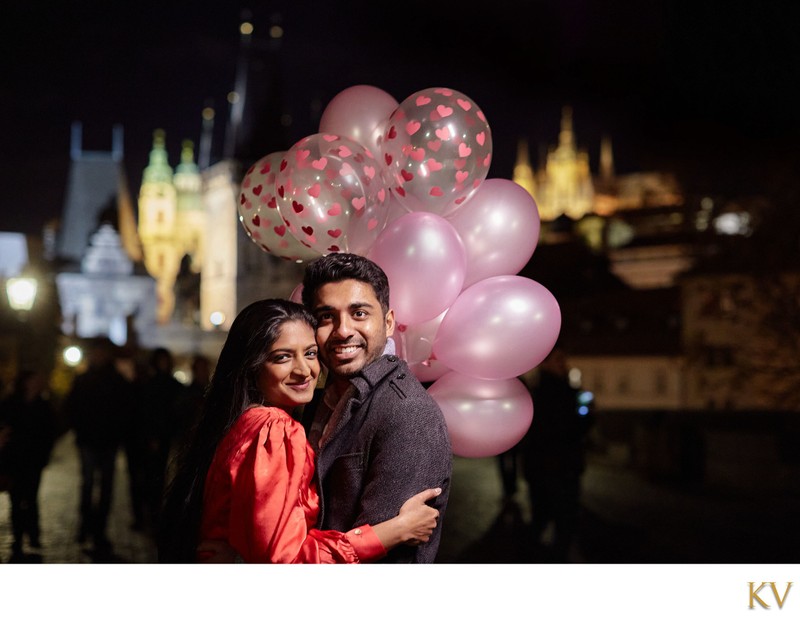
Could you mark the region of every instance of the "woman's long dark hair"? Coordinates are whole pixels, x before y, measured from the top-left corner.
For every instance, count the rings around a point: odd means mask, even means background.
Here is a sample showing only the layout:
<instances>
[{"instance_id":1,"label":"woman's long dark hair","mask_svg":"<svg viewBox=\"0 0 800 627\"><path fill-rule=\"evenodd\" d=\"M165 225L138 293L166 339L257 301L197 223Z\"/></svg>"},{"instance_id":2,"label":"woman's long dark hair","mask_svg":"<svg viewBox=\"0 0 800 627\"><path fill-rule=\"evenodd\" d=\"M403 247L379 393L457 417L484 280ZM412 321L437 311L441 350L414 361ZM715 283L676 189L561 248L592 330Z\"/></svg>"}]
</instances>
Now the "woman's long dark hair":
<instances>
[{"instance_id":1,"label":"woman's long dark hair","mask_svg":"<svg viewBox=\"0 0 800 627\"><path fill-rule=\"evenodd\" d=\"M202 514L203 496L206 476L218 444L248 406L265 403L257 384L259 372L280 333L282 325L290 320L307 323L313 330L316 325L315 318L301 305L284 299L266 299L250 304L241 311L232 324L205 395L202 412L185 449L180 455L175 475L166 493L158 534L158 560L163 563L194 563Z\"/></svg>"}]
</instances>

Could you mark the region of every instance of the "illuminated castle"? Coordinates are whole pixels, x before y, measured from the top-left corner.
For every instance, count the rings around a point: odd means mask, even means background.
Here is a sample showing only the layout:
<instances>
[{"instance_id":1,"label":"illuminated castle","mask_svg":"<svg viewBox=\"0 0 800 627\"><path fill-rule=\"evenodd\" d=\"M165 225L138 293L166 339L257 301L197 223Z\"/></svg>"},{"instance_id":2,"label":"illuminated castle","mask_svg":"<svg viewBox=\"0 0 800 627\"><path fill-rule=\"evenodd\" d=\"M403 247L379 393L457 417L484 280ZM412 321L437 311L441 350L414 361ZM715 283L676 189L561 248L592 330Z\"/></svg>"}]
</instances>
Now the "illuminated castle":
<instances>
[{"instance_id":1,"label":"illuminated castle","mask_svg":"<svg viewBox=\"0 0 800 627\"><path fill-rule=\"evenodd\" d=\"M513 180L530 192L536 201L542 222L551 222L563 215L576 221L590 214L601 216L610 216L622 211L659 207L678 206L684 201L675 177L668 173L650 172L615 175L611 139L604 137L600 147L599 171L596 176L591 174L588 152L577 147L573 126L571 107L563 107L558 145L549 149L538 173L530 164L527 141L521 140L518 146L517 160L513 174Z\"/></svg>"}]
</instances>

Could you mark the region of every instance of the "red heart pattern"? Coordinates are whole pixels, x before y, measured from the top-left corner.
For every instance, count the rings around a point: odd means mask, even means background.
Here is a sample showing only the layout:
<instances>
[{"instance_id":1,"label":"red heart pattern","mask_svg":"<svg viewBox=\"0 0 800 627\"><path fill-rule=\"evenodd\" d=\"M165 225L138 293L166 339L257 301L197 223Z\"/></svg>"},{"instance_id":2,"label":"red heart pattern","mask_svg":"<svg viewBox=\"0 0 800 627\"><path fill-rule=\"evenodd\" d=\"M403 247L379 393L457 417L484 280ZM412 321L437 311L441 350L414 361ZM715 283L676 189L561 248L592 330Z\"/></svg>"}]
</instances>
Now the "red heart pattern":
<instances>
[{"instance_id":1,"label":"red heart pattern","mask_svg":"<svg viewBox=\"0 0 800 627\"><path fill-rule=\"evenodd\" d=\"M320 254L326 254L334 247L364 254L381 229L371 225L384 223L390 197L383 181L383 172L366 148L345 137L323 134L302 139L286 153L287 168L277 174L274 184L276 190L282 190L284 195L276 194L277 209L281 214L293 217L297 231L290 230L301 243ZM382 153L382 161L394 162L390 152ZM404 127L395 127L395 136Z\"/></svg>"},{"instance_id":2,"label":"red heart pattern","mask_svg":"<svg viewBox=\"0 0 800 627\"><path fill-rule=\"evenodd\" d=\"M491 160L491 134L484 114L472 100L455 90L439 87L419 91L402 102L382 125L383 134L370 140L380 164L368 148L334 132L303 138L284 153L274 153L251 165L242 182L237 208L247 235L265 251L296 261L308 259L311 253L322 254L342 250L364 254L386 223L391 198L399 202L406 211L429 211L443 215L465 202L485 179ZM272 227L278 221L269 217L276 215L285 223ZM293 217L294 227L287 218Z\"/></svg>"},{"instance_id":3,"label":"red heart pattern","mask_svg":"<svg viewBox=\"0 0 800 627\"><path fill-rule=\"evenodd\" d=\"M299 241L287 234L288 226L280 223L284 219L279 210L275 194L277 190L275 185L276 175L282 164L286 163L285 153L271 153L252 164L243 178L238 203L239 220L247 235L261 250L294 261L312 258L307 249L301 246Z\"/></svg>"}]
</instances>

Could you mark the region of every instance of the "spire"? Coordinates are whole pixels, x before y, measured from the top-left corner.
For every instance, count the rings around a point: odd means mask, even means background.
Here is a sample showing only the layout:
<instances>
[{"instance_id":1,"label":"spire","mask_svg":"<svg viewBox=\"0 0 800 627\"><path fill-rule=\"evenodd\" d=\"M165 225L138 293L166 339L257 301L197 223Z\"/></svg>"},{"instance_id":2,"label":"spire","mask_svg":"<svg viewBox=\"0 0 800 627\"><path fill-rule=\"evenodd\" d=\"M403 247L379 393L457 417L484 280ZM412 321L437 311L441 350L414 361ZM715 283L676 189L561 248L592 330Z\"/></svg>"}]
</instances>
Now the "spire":
<instances>
[{"instance_id":1,"label":"spire","mask_svg":"<svg viewBox=\"0 0 800 627\"><path fill-rule=\"evenodd\" d=\"M112 131L112 159L118 162L123 160L124 150L124 137L123 126L120 124L114 124Z\"/></svg>"},{"instance_id":2,"label":"spire","mask_svg":"<svg viewBox=\"0 0 800 627\"><path fill-rule=\"evenodd\" d=\"M523 138L518 140L517 153L517 160L513 170L513 181L525 189L533 198L536 191L535 177L533 169L530 164L529 151L527 139Z\"/></svg>"},{"instance_id":3,"label":"spire","mask_svg":"<svg viewBox=\"0 0 800 627\"><path fill-rule=\"evenodd\" d=\"M605 134L601 139L600 156L600 165L599 163L600 176L602 180L610 180L614 178L614 167L612 145L611 138Z\"/></svg>"},{"instance_id":4,"label":"spire","mask_svg":"<svg viewBox=\"0 0 800 627\"><path fill-rule=\"evenodd\" d=\"M77 160L81 157L82 151L82 124L76 121L71 124L71 137L70 156L73 161Z\"/></svg>"},{"instance_id":5,"label":"spire","mask_svg":"<svg viewBox=\"0 0 800 627\"><path fill-rule=\"evenodd\" d=\"M204 170L210 166L214 124L215 115L215 111L209 102L202 110L202 129L199 149L198 164L199 169Z\"/></svg>"},{"instance_id":6,"label":"spire","mask_svg":"<svg viewBox=\"0 0 800 627\"><path fill-rule=\"evenodd\" d=\"M186 194L199 194L202 186L202 180L198 166L194 161L194 143L190 140L184 140L182 144L181 161L175 169L175 175L173 181L179 195ZM180 199L178 209L182 210Z\"/></svg>"},{"instance_id":7,"label":"spire","mask_svg":"<svg viewBox=\"0 0 800 627\"><path fill-rule=\"evenodd\" d=\"M153 145L149 155L149 163L145 168L143 174L143 183L167 183L172 181L173 172L168 162L168 157L165 146L165 132L161 129L156 129L153 134Z\"/></svg>"},{"instance_id":8,"label":"spire","mask_svg":"<svg viewBox=\"0 0 800 627\"><path fill-rule=\"evenodd\" d=\"M572 110L571 106L563 106L562 111L561 130L559 136L559 147L574 147L574 138L572 116Z\"/></svg>"},{"instance_id":9,"label":"spire","mask_svg":"<svg viewBox=\"0 0 800 627\"><path fill-rule=\"evenodd\" d=\"M240 45L234 89L229 95L228 99L230 103L230 116L225 138L224 156L227 160L235 157L238 145L241 140L239 136L241 132L247 95L248 71L249 59L253 27L250 21L250 11L243 10L241 16L242 21L239 28L240 32Z\"/></svg>"},{"instance_id":10,"label":"spire","mask_svg":"<svg viewBox=\"0 0 800 627\"><path fill-rule=\"evenodd\" d=\"M176 167L176 173L188 173L193 174L198 172L198 167L194 160L194 143L190 140L184 140L182 143L181 160L180 164Z\"/></svg>"}]
</instances>

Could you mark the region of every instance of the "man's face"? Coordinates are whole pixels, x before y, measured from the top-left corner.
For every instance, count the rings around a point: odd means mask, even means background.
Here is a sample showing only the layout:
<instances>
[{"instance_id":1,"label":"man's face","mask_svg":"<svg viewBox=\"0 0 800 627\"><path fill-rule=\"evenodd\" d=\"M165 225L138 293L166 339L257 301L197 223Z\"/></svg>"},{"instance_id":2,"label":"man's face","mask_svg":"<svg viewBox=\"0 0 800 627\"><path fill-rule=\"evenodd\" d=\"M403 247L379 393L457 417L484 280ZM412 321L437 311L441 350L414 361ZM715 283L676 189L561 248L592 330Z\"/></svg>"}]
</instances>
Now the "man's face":
<instances>
[{"instance_id":1,"label":"man's face","mask_svg":"<svg viewBox=\"0 0 800 627\"><path fill-rule=\"evenodd\" d=\"M321 359L333 376L347 378L359 372L382 355L388 338L394 332L394 315L391 310L384 316L379 302L371 285L352 279L326 284L319 288L313 299L313 312L318 322L317 337Z\"/></svg>"}]
</instances>

